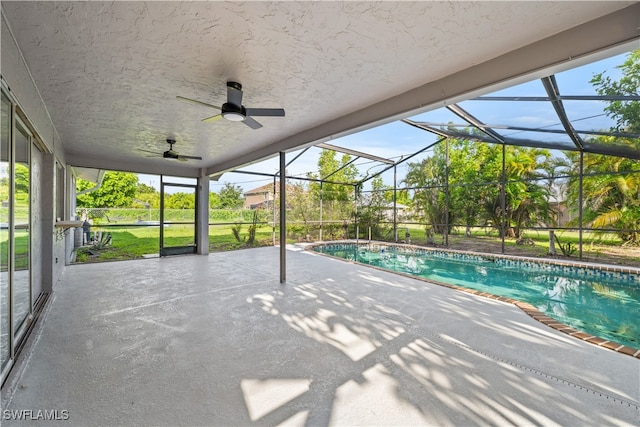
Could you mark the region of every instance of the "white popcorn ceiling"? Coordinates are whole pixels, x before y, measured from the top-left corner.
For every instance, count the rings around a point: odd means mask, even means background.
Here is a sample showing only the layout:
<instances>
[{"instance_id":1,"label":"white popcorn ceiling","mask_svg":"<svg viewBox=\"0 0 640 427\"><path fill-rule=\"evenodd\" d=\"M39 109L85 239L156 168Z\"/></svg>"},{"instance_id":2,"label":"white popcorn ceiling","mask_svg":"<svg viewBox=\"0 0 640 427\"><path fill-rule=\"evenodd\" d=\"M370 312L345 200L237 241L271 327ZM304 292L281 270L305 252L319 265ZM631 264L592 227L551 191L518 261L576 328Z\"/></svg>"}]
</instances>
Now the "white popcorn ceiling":
<instances>
[{"instance_id":1,"label":"white popcorn ceiling","mask_svg":"<svg viewBox=\"0 0 640 427\"><path fill-rule=\"evenodd\" d=\"M67 154L95 158L105 169L118 169L119 164L138 164L142 169L177 162L159 158L149 158L136 149L165 151L167 137L175 137L180 154L203 156L203 161L191 161L183 166L208 168L363 108L618 9L629 3L591 2L246 2L2 2L2 7L63 142ZM226 99L226 81L238 81L244 86L244 106L286 109L285 118L257 117L264 127L258 130L224 120L203 124L200 119L216 114L215 110L178 101L177 94L220 106Z\"/></svg>"}]
</instances>

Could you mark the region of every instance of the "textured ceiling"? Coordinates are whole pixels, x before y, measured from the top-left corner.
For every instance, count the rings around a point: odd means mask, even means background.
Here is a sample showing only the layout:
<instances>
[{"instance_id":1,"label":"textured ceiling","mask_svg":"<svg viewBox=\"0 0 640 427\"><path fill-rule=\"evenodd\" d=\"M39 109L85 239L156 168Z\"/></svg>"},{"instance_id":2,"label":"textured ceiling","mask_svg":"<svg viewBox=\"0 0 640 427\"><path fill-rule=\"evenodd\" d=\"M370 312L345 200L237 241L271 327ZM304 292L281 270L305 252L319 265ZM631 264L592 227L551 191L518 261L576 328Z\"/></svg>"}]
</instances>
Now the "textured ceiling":
<instances>
[{"instance_id":1,"label":"textured ceiling","mask_svg":"<svg viewBox=\"0 0 640 427\"><path fill-rule=\"evenodd\" d=\"M204 157L179 166L215 171L217 166L234 164L234 160L251 158L251 152L266 152L277 142L359 110L627 6L630 2L284 2L28 2L2 2L3 11L45 102L70 160L94 159L90 165L117 170L120 164L137 165L139 171L158 170L175 161L148 157L137 149L165 151L167 137L175 137L179 153ZM242 124L222 120L204 124L200 119L216 114L216 110L176 100L177 94L220 106L226 99L225 81L239 81L244 87L244 106L286 109L286 118L257 117L264 127L255 131Z\"/></svg>"}]
</instances>

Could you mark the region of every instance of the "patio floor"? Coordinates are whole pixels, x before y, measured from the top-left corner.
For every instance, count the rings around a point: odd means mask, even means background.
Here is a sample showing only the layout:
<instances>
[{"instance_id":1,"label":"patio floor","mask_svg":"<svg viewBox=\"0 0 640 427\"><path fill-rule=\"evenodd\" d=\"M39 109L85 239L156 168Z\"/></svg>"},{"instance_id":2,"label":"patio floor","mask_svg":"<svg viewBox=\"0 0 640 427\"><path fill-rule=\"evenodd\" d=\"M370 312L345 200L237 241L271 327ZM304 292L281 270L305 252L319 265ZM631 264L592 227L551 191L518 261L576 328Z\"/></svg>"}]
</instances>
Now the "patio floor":
<instances>
[{"instance_id":1,"label":"patio floor","mask_svg":"<svg viewBox=\"0 0 640 427\"><path fill-rule=\"evenodd\" d=\"M287 285L278 284L279 248L268 247L200 256L188 256L72 266L68 267L23 353L3 395L3 425L55 425L51 420L10 421L7 410L36 418L39 411L58 411L59 425L217 425L566 425L640 425L640 360L569 337L537 322L512 305L302 251L292 246L287 254Z\"/></svg>"}]
</instances>

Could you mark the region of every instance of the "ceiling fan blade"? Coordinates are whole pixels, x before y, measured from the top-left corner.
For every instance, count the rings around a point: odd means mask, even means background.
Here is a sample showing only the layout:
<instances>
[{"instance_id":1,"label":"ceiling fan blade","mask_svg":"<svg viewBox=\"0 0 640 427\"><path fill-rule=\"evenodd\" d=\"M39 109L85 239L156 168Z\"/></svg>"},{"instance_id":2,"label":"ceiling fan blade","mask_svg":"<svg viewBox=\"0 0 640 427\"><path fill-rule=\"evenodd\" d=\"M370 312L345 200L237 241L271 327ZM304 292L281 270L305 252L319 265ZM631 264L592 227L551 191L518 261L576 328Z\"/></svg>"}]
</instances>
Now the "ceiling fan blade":
<instances>
[{"instance_id":1,"label":"ceiling fan blade","mask_svg":"<svg viewBox=\"0 0 640 427\"><path fill-rule=\"evenodd\" d=\"M243 93L241 87L238 83L229 82L227 85L227 102L228 102L237 106L242 106L242 101Z\"/></svg>"},{"instance_id":2,"label":"ceiling fan blade","mask_svg":"<svg viewBox=\"0 0 640 427\"><path fill-rule=\"evenodd\" d=\"M161 154L158 154L154 155L147 155L143 157L152 158L161 158L164 156Z\"/></svg>"},{"instance_id":3,"label":"ceiling fan blade","mask_svg":"<svg viewBox=\"0 0 640 427\"><path fill-rule=\"evenodd\" d=\"M182 156L178 155L175 159L182 162L186 162L187 160L186 156Z\"/></svg>"},{"instance_id":4,"label":"ceiling fan blade","mask_svg":"<svg viewBox=\"0 0 640 427\"><path fill-rule=\"evenodd\" d=\"M203 122L211 122L219 120L223 116L220 114L218 114L201 120Z\"/></svg>"},{"instance_id":5,"label":"ceiling fan blade","mask_svg":"<svg viewBox=\"0 0 640 427\"><path fill-rule=\"evenodd\" d=\"M188 102L208 107L216 109L221 110L221 107L193 99L188 98L180 96L176 96L177 99Z\"/></svg>"},{"instance_id":6,"label":"ceiling fan blade","mask_svg":"<svg viewBox=\"0 0 640 427\"><path fill-rule=\"evenodd\" d=\"M252 116L270 116L281 117L285 116L285 111L281 108L246 108L247 115Z\"/></svg>"},{"instance_id":7,"label":"ceiling fan blade","mask_svg":"<svg viewBox=\"0 0 640 427\"><path fill-rule=\"evenodd\" d=\"M243 123L255 130L261 128L262 126L261 124L252 118L248 116L247 115L243 121Z\"/></svg>"},{"instance_id":8,"label":"ceiling fan blade","mask_svg":"<svg viewBox=\"0 0 640 427\"><path fill-rule=\"evenodd\" d=\"M161 155L163 154L155 151L153 151L142 149L137 149L135 150L140 151L154 154L162 156Z\"/></svg>"},{"instance_id":9,"label":"ceiling fan blade","mask_svg":"<svg viewBox=\"0 0 640 427\"><path fill-rule=\"evenodd\" d=\"M202 160L202 157L198 156L191 156L183 155L179 155L179 159L187 159Z\"/></svg>"}]
</instances>

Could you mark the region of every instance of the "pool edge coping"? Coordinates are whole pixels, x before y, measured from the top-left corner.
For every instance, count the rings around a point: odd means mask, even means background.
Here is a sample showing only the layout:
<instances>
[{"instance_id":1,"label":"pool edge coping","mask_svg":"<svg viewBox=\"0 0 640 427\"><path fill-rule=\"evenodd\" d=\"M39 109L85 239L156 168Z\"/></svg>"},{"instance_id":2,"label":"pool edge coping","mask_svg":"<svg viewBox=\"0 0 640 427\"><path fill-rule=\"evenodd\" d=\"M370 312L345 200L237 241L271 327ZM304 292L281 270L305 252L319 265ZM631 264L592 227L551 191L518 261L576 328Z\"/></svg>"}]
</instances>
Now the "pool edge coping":
<instances>
[{"instance_id":1,"label":"pool edge coping","mask_svg":"<svg viewBox=\"0 0 640 427\"><path fill-rule=\"evenodd\" d=\"M309 244L304 247L304 251L312 251L317 254L350 263L369 267L381 271L397 274L401 276L475 295L515 305L526 314L535 320L553 329L591 344L629 356L640 359L640 348L633 348L617 342L604 339L576 329L548 316L529 303L476 290L426 279L401 272L394 271L319 252L313 251L315 247L333 244L351 244L372 243L411 248L428 249L415 245L373 241L340 240L336 241L317 242ZM521 257L509 255L487 254L477 252L443 249L451 252L475 255L522 260L539 260L529 257ZM584 262L574 263L564 260L557 264L599 269L598 265ZM627 272L631 274L640 274L640 269L626 267ZM548 263L552 263L553 259L540 259ZM615 266L601 266L607 268L615 268Z\"/></svg>"}]
</instances>

